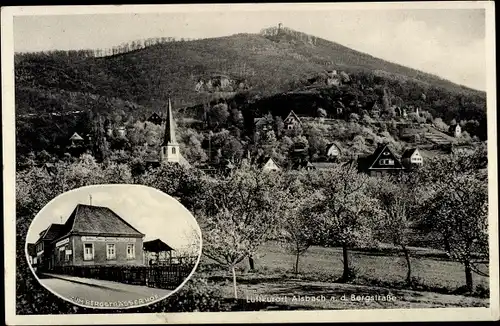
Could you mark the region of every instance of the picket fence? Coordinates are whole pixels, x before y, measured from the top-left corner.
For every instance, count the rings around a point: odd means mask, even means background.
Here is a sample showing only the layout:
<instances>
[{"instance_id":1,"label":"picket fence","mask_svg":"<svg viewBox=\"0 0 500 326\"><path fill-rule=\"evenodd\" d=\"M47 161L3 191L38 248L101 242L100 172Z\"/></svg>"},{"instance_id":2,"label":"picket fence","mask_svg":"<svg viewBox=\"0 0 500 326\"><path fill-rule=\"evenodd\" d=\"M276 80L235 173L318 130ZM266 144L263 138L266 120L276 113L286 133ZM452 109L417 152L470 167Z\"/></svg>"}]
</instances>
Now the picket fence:
<instances>
[{"instance_id":1,"label":"picket fence","mask_svg":"<svg viewBox=\"0 0 500 326\"><path fill-rule=\"evenodd\" d=\"M179 265L161 266L58 266L53 268L48 272L56 274L61 274L80 277L119 282L129 284L146 286L155 288L168 289L172 290L176 288L185 280L192 270L194 266L188 265Z\"/></svg>"}]
</instances>

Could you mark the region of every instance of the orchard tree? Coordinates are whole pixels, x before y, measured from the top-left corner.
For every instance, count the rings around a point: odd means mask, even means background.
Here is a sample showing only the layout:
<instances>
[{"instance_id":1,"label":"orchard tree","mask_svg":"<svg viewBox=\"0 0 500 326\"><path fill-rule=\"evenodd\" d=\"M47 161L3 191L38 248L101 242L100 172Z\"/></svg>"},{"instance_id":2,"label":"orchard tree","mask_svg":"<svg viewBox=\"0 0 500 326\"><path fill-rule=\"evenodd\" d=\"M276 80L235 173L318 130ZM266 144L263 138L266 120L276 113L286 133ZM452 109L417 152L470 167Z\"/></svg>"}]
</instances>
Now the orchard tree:
<instances>
[{"instance_id":1,"label":"orchard tree","mask_svg":"<svg viewBox=\"0 0 500 326\"><path fill-rule=\"evenodd\" d=\"M299 262L300 258L315 241L317 231L320 226L317 219L311 214L309 214L309 209L313 204L315 200L314 192L311 188L306 186L303 181L304 177L303 173L294 171L286 175L283 184L288 186L281 192L283 207L283 217L282 237L291 253L295 255L294 273L299 274Z\"/></svg>"},{"instance_id":2,"label":"orchard tree","mask_svg":"<svg viewBox=\"0 0 500 326\"><path fill-rule=\"evenodd\" d=\"M421 208L425 219L425 223L428 227L441 233L446 243L445 247L450 257L464 265L466 286L467 291L473 291L473 272L488 277L487 269L482 266L488 266L488 193L487 184L479 177L478 173L454 173L452 169L441 170L442 179L429 187L430 197L422 203Z\"/></svg>"},{"instance_id":3,"label":"orchard tree","mask_svg":"<svg viewBox=\"0 0 500 326\"><path fill-rule=\"evenodd\" d=\"M414 217L412 210L416 199L415 190L416 182L411 182L416 179L407 173L396 178L392 178L378 179L376 183L376 193L379 199L384 216L376 227L379 238L384 241L388 241L393 244L400 247L405 257L407 269L406 282L410 286L412 279L412 274L410 254L408 248L409 238L413 224L412 217Z\"/></svg>"},{"instance_id":4,"label":"orchard tree","mask_svg":"<svg viewBox=\"0 0 500 326\"><path fill-rule=\"evenodd\" d=\"M280 223L281 203L276 200L276 195L279 191L279 181L274 172L266 173L252 167L245 166L224 179L212 179L208 184L204 192L199 194L206 199L205 207L199 214L203 232L203 254L217 263L228 268L232 275L233 281L234 297L238 298L236 282L236 265L248 257L254 254L259 246L267 240L276 236Z\"/></svg>"},{"instance_id":5,"label":"orchard tree","mask_svg":"<svg viewBox=\"0 0 500 326\"><path fill-rule=\"evenodd\" d=\"M343 258L343 274L340 281L348 281L354 277L350 264L349 250L355 246L368 244L372 237L372 226L380 215L380 210L376 199L365 194L368 176L357 173L356 168L352 163L347 165L339 165L330 170L314 173L310 180L312 186L318 189L318 197L311 211L321 220L323 241L329 245L337 245L342 248Z\"/></svg>"}]
</instances>

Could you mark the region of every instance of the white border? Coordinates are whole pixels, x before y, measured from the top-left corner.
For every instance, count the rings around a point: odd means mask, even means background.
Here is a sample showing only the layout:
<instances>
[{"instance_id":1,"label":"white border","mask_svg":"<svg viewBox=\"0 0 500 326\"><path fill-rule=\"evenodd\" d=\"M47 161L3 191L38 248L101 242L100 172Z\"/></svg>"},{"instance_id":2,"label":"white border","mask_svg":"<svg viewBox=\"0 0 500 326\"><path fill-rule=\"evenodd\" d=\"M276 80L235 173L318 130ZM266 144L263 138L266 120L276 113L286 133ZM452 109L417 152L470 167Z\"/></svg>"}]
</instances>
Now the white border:
<instances>
[{"instance_id":1,"label":"white border","mask_svg":"<svg viewBox=\"0 0 500 326\"><path fill-rule=\"evenodd\" d=\"M464 1L440 2L429 2L355 3L287 4L240 4L178 5L96 6L2 7L2 95L4 178L4 213L5 265L10 269L5 269L6 311L6 324L35 324L39 325L58 324L65 324L69 325L95 323L117 324L186 323L220 323L237 322L244 323L275 322L306 322L393 321L461 321L498 320L500 307L499 301L498 236L497 178L496 89L495 30L494 1ZM230 11L292 11L341 10L436 9L486 9L486 30L487 94L489 181L490 270L490 287L491 295L489 308L454 308L408 309L294 311L243 312L127 314L123 315L101 314L86 315L63 315L23 316L15 315L15 253L15 222L15 154L13 47L13 16L30 15L55 15L139 13Z\"/></svg>"},{"instance_id":2,"label":"white border","mask_svg":"<svg viewBox=\"0 0 500 326\"><path fill-rule=\"evenodd\" d=\"M154 301L149 302L142 305L138 305L119 307L109 306L111 307L88 306L75 302L59 294L43 284L36 274L28 259L29 255L28 250L28 242L26 238L25 247L25 254L28 265L33 275L40 284L49 291L60 298L70 303L81 307L99 310L118 310L116 309L124 310L138 308L148 306L150 305L166 299L174 294L182 288L193 276L198 266L201 259L203 242L201 229L195 218L190 211L183 206L177 199L157 189L143 185L133 184L103 184L99 185L93 185L85 186L70 190L61 194L60 194L48 202L37 214L32 221L28 229L28 233L35 221L43 212L48 206L62 199L62 197L69 193L88 190L93 188L110 187L135 188L148 188L161 194L167 197L174 202L184 210L187 216L189 216L195 223L197 227L197 231L200 237L200 245L198 249L198 258L192 270L182 283L168 294ZM95 255L94 249L94 245L92 242L93 250L93 255Z\"/></svg>"}]
</instances>

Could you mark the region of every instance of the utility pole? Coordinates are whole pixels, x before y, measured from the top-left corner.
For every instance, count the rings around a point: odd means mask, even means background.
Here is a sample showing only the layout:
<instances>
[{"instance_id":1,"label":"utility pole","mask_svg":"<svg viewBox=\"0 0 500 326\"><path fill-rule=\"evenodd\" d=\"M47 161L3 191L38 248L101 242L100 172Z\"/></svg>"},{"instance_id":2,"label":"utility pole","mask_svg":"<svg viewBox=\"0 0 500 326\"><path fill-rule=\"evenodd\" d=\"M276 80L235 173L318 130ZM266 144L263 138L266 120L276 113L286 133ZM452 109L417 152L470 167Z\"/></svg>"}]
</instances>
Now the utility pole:
<instances>
[{"instance_id":1,"label":"utility pole","mask_svg":"<svg viewBox=\"0 0 500 326\"><path fill-rule=\"evenodd\" d=\"M92 204L92 196L93 195L89 194L89 200L91 206Z\"/></svg>"}]
</instances>

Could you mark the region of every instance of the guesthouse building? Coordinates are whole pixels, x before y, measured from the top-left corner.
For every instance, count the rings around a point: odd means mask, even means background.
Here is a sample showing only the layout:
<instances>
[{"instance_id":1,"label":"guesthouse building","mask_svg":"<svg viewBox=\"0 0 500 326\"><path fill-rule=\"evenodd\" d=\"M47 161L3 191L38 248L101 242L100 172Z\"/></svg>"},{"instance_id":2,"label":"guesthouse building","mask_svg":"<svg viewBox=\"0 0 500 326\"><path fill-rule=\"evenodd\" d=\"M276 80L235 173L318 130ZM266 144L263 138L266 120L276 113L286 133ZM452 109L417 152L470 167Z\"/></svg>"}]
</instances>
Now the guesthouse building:
<instances>
[{"instance_id":1,"label":"guesthouse building","mask_svg":"<svg viewBox=\"0 0 500 326\"><path fill-rule=\"evenodd\" d=\"M37 255L42 256L43 268L48 270L55 269L60 266L125 265L143 265L143 239L145 235L139 231L108 207L78 204L70 215L65 224L52 224L48 229L41 233L41 238L36 242Z\"/></svg>"}]
</instances>

